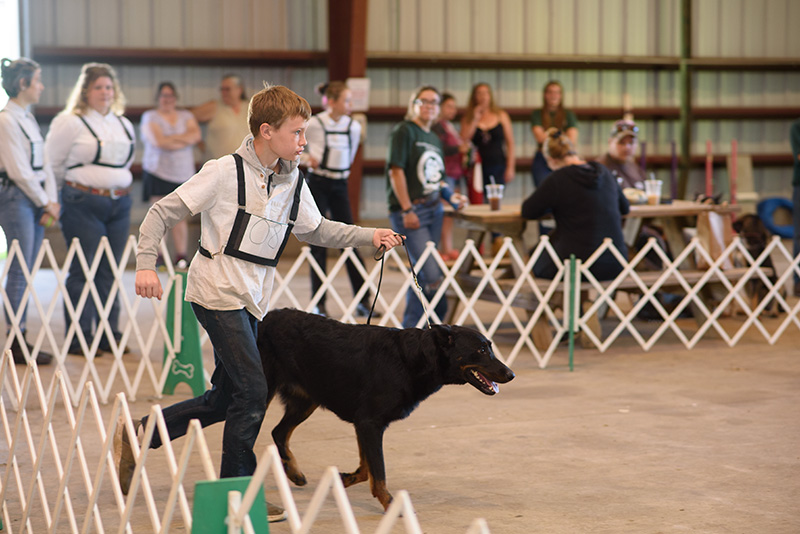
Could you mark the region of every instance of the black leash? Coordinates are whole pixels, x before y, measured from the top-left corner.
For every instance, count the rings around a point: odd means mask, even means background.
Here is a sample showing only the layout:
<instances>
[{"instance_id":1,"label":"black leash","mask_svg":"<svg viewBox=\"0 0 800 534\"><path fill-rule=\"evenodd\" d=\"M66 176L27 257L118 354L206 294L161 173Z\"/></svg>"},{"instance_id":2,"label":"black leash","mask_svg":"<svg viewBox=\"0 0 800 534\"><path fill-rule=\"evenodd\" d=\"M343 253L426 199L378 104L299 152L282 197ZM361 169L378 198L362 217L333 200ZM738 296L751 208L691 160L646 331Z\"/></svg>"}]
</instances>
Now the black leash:
<instances>
[{"instance_id":1,"label":"black leash","mask_svg":"<svg viewBox=\"0 0 800 534\"><path fill-rule=\"evenodd\" d=\"M422 298L423 294L422 289L418 281L411 257L407 246L405 237L399 234L394 234L400 237L408 258L410 270L419 295L418 295L424 311L429 330L431 327L430 319L424 299ZM385 255L387 251L385 245L381 245L377 250L374 256L374 259L381 262L381 266L379 279L376 292L373 301L366 323L369 325L373 314L380 290L382 282L385 259Z\"/></svg>"}]
</instances>

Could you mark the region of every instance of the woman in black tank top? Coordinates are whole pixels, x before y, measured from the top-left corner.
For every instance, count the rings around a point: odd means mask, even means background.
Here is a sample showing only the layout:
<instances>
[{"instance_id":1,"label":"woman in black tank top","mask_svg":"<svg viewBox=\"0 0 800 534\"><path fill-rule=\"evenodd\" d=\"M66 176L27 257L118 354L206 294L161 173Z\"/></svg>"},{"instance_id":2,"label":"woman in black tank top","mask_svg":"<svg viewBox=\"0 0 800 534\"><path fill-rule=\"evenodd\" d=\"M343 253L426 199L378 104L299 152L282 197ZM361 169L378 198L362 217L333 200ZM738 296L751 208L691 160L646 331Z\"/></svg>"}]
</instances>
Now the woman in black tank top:
<instances>
[{"instance_id":1,"label":"woman in black tank top","mask_svg":"<svg viewBox=\"0 0 800 534\"><path fill-rule=\"evenodd\" d=\"M504 184L513 181L515 173L514 137L509 114L495 104L490 86L485 83L479 83L473 87L469 102L461 123L461 136L464 141L472 142L480 154L483 173L484 185L491 183L490 176L498 184Z\"/></svg>"}]
</instances>

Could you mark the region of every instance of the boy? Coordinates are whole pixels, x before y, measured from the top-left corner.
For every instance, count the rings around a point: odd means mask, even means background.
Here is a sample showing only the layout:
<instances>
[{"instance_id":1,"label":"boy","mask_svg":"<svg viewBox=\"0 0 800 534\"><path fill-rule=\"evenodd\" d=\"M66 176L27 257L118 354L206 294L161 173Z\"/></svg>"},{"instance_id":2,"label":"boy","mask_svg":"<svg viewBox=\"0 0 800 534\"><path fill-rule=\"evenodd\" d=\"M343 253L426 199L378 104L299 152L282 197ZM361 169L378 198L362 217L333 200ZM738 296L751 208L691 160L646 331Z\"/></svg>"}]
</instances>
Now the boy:
<instances>
[{"instance_id":1,"label":"boy","mask_svg":"<svg viewBox=\"0 0 800 534\"><path fill-rule=\"evenodd\" d=\"M203 427L225 420L220 477L250 476L255 470L257 460L253 450L266 410L267 386L256 341L257 323L267 313L275 267L290 233L311 244L337 248L367 245L393 247L403 242L391 229L367 229L323 219L308 188L299 177L297 162L306 144L305 131L312 110L306 100L283 86L268 86L251 98L247 120L251 131L234 154L208 161L195 176L151 207L140 228L140 238L137 253L136 294L146 298L162 298L162 288L155 271L158 244L169 228L190 214L202 213L200 247L189 268L186 297L214 347L215 368L211 379L212 387L201 396L166 407L163 412L171 440L186 433L190 419L198 419ZM126 495L135 465L127 432L120 431L120 483ZM284 510L268 503L269 521L278 521L287 518ZM150 446L156 448L162 444L157 432ZM136 424L137 433L146 422L146 417Z\"/></svg>"}]
</instances>

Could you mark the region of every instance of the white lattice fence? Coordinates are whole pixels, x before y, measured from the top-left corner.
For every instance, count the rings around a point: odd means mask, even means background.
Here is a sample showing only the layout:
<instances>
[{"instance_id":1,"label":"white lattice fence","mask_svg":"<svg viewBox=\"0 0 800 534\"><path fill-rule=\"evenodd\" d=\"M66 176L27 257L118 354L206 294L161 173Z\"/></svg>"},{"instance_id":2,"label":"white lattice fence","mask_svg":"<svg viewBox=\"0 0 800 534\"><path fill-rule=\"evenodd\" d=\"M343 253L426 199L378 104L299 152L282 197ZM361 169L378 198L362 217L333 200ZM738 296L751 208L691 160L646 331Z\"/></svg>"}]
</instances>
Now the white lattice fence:
<instances>
[{"instance_id":1,"label":"white lattice fence","mask_svg":"<svg viewBox=\"0 0 800 534\"><path fill-rule=\"evenodd\" d=\"M653 241L628 262L607 242L579 268L582 277L575 291L588 290L593 296L590 306L575 317L578 331L603 352L624 336L630 336L646 351L670 332L689 350L705 337L720 337L733 346L752 328L772 344L790 327L800 327L797 303L790 304L780 290L798 269L798 262L776 237L758 258L752 258L739 240L735 240L715 262L695 240L672 262ZM31 269L21 266L28 285L23 302L29 302L28 327L33 357L41 350L54 353L54 365L62 374L70 399L76 405L87 382L91 380L101 403L108 403L116 392L123 391L133 400L142 393L160 395L176 351L166 320L168 295L175 290L175 271L169 262L161 276L166 294L161 301L140 299L134 294L133 271L127 266L136 249L136 238L130 238L118 263L104 238L90 265L77 241L70 244L63 266L58 264L50 244L45 241ZM417 262L436 261L445 279L429 302L420 294L435 323L444 320L433 312L439 300L448 298L453 322L475 328L491 339L502 338L504 343L494 343L498 356L510 365L521 355L532 355L543 369L558 350L567 350L558 344L568 327L568 304L570 263L561 263L545 235L528 260L521 256L508 237L495 257L484 259L473 242L468 240L454 264L446 264L431 242ZM346 322L356 322L355 309L368 290L374 296L381 274L380 263L360 264L351 249L346 249L323 275L306 246L297 258L285 260L276 276L271 302L273 308L289 306L310 311L325 292L329 314ZM414 286L405 252L401 247L386 254L384 276L376 307L383 315L374 324L400 327L407 289ZM77 318L90 298L101 312L96 335L89 340L73 325L66 333L60 323L64 308L70 317ZM590 273L591 264L607 249L625 265L622 274L613 281L598 282ZM11 333L21 337L21 309L13 314L4 289L11 259L21 257L18 243L12 243L0 277L0 295L11 318ZM111 298L119 298L121 339L118 345L111 335L112 353L99 352L102 334L111 334L108 320ZM71 264L79 264L88 281L74 307L68 303L65 281ZM93 277L102 258L112 266L114 281L107 303L101 301ZM559 268L555 279L545 282L530 275L532 266L543 253L551 256ZM680 266L697 254L711 265L698 280L687 280ZM353 261L366 282L356 295L351 295L344 271L347 259ZM639 271L648 252L661 256L665 268L656 279ZM653 332L636 320L644 306L652 306L663 320ZM761 268L772 255L790 267L778 273L778 281L770 281ZM723 264L732 258L748 272L730 281ZM679 295L680 301L668 310L659 298L669 281L671 293ZM695 329L677 320L686 307L702 319ZM626 308L617 301L622 288L639 294L635 303ZM308 269L317 270L323 284L314 295L309 291ZM764 320L762 313L772 300L782 313L775 327L775 319ZM750 283L767 289L757 303L745 297ZM727 314L732 304L745 311L745 317L731 327ZM549 342L536 344L531 336L537 328L547 330ZM590 328L590 321L607 310L601 333ZM67 355L74 338L82 348L85 358ZM463 285L463 265L472 263L470 287ZM112 364L99 366L96 358L102 354ZM516 302L523 296L528 304L524 310ZM713 285L717 300L706 298ZM7 335L4 348L9 348L13 337Z\"/></svg>"},{"instance_id":2,"label":"white lattice fence","mask_svg":"<svg viewBox=\"0 0 800 534\"><path fill-rule=\"evenodd\" d=\"M800 274L800 257L794 259L779 238L775 237L758 257L752 257L740 239L736 237L717 259L712 258L696 238L671 262L652 238L630 262L623 258L608 239L580 268L580 274L588 281L581 284L581 289L591 289L595 294L592 304L578 318L579 327L598 349L605 351L627 331L644 350L648 350L670 332L689 350L705 337L718 337L733 347L753 328L770 344L776 343L782 334L792 325L800 329L800 302L788 303L785 288L795 273ZM607 249L625 266L623 272L613 281L600 282L590 272L592 264ZM609 334L602 339L587 326L591 317L602 312L603 308L609 308L606 323L616 321ZM644 333L635 320L644 307L649 305L657 312L660 324L649 334ZM632 287L641 295L629 310L623 310L615 299L621 287ZM657 273L636 270L650 251L659 255L664 264L663 270ZM697 276L698 271L689 271L679 268L694 257L709 266ZM778 257L789 265L781 272L775 272L771 257ZM690 310L695 320L678 321L684 310ZM677 300L667 309L663 301L665 292Z\"/></svg>"},{"instance_id":3,"label":"white lattice fence","mask_svg":"<svg viewBox=\"0 0 800 534\"><path fill-rule=\"evenodd\" d=\"M0 501L3 532L105 532L109 531L166 533L174 528L191 533L193 514L187 494L196 480L188 475L190 462L200 462L201 480L216 480L216 473L202 429L197 419L192 422L178 452L170 442L160 406L153 405L142 443L149 444L155 431L162 437L164 459L154 464L151 458L152 449L132 443L137 463L128 495L124 496L120 490L112 441L118 425L124 425L133 436L133 423L125 393L115 395L113 407L105 417L91 380L84 385L77 407L73 406L64 376L58 371L49 389L44 388L36 363L29 363L21 380L8 350L0 356L0 416L3 432L0 436L0 447L9 450L0 487ZM246 518L261 485L271 488L271 478L277 487L293 533L310 533L320 512L332 497L346 533L358 534L360 529L336 467L327 468L304 514L301 518L276 448L273 444L263 452L251 482L243 494L230 496L232 505L228 523L236 529L228 532L254 532ZM400 490L376 529L376 534L387 534L401 524L407 534L422 534L409 494ZM485 534L490 533L484 520L476 520L467 532ZM7 406L6 399L19 408L16 413ZM136 503L143 498L144 506Z\"/></svg>"}]
</instances>

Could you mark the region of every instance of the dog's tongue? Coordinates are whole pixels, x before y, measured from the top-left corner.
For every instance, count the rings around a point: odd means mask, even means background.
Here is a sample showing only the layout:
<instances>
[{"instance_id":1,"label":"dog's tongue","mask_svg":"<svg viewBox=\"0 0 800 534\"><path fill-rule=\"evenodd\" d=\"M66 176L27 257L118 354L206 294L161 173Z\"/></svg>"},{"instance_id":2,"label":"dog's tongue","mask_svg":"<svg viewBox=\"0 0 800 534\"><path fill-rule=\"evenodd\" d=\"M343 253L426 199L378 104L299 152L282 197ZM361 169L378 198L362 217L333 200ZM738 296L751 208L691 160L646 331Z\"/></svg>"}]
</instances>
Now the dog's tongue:
<instances>
[{"instance_id":1,"label":"dog's tongue","mask_svg":"<svg viewBox=\"0 0 800 534\"><path fill-rule=\"evenodd\" d=\"M499 388L498 384L493 381L489 380L486 376L481 373L478 373L483 382L487 385L491 387L495 394L499 392Z\"/></svg>"}]
</instances>

